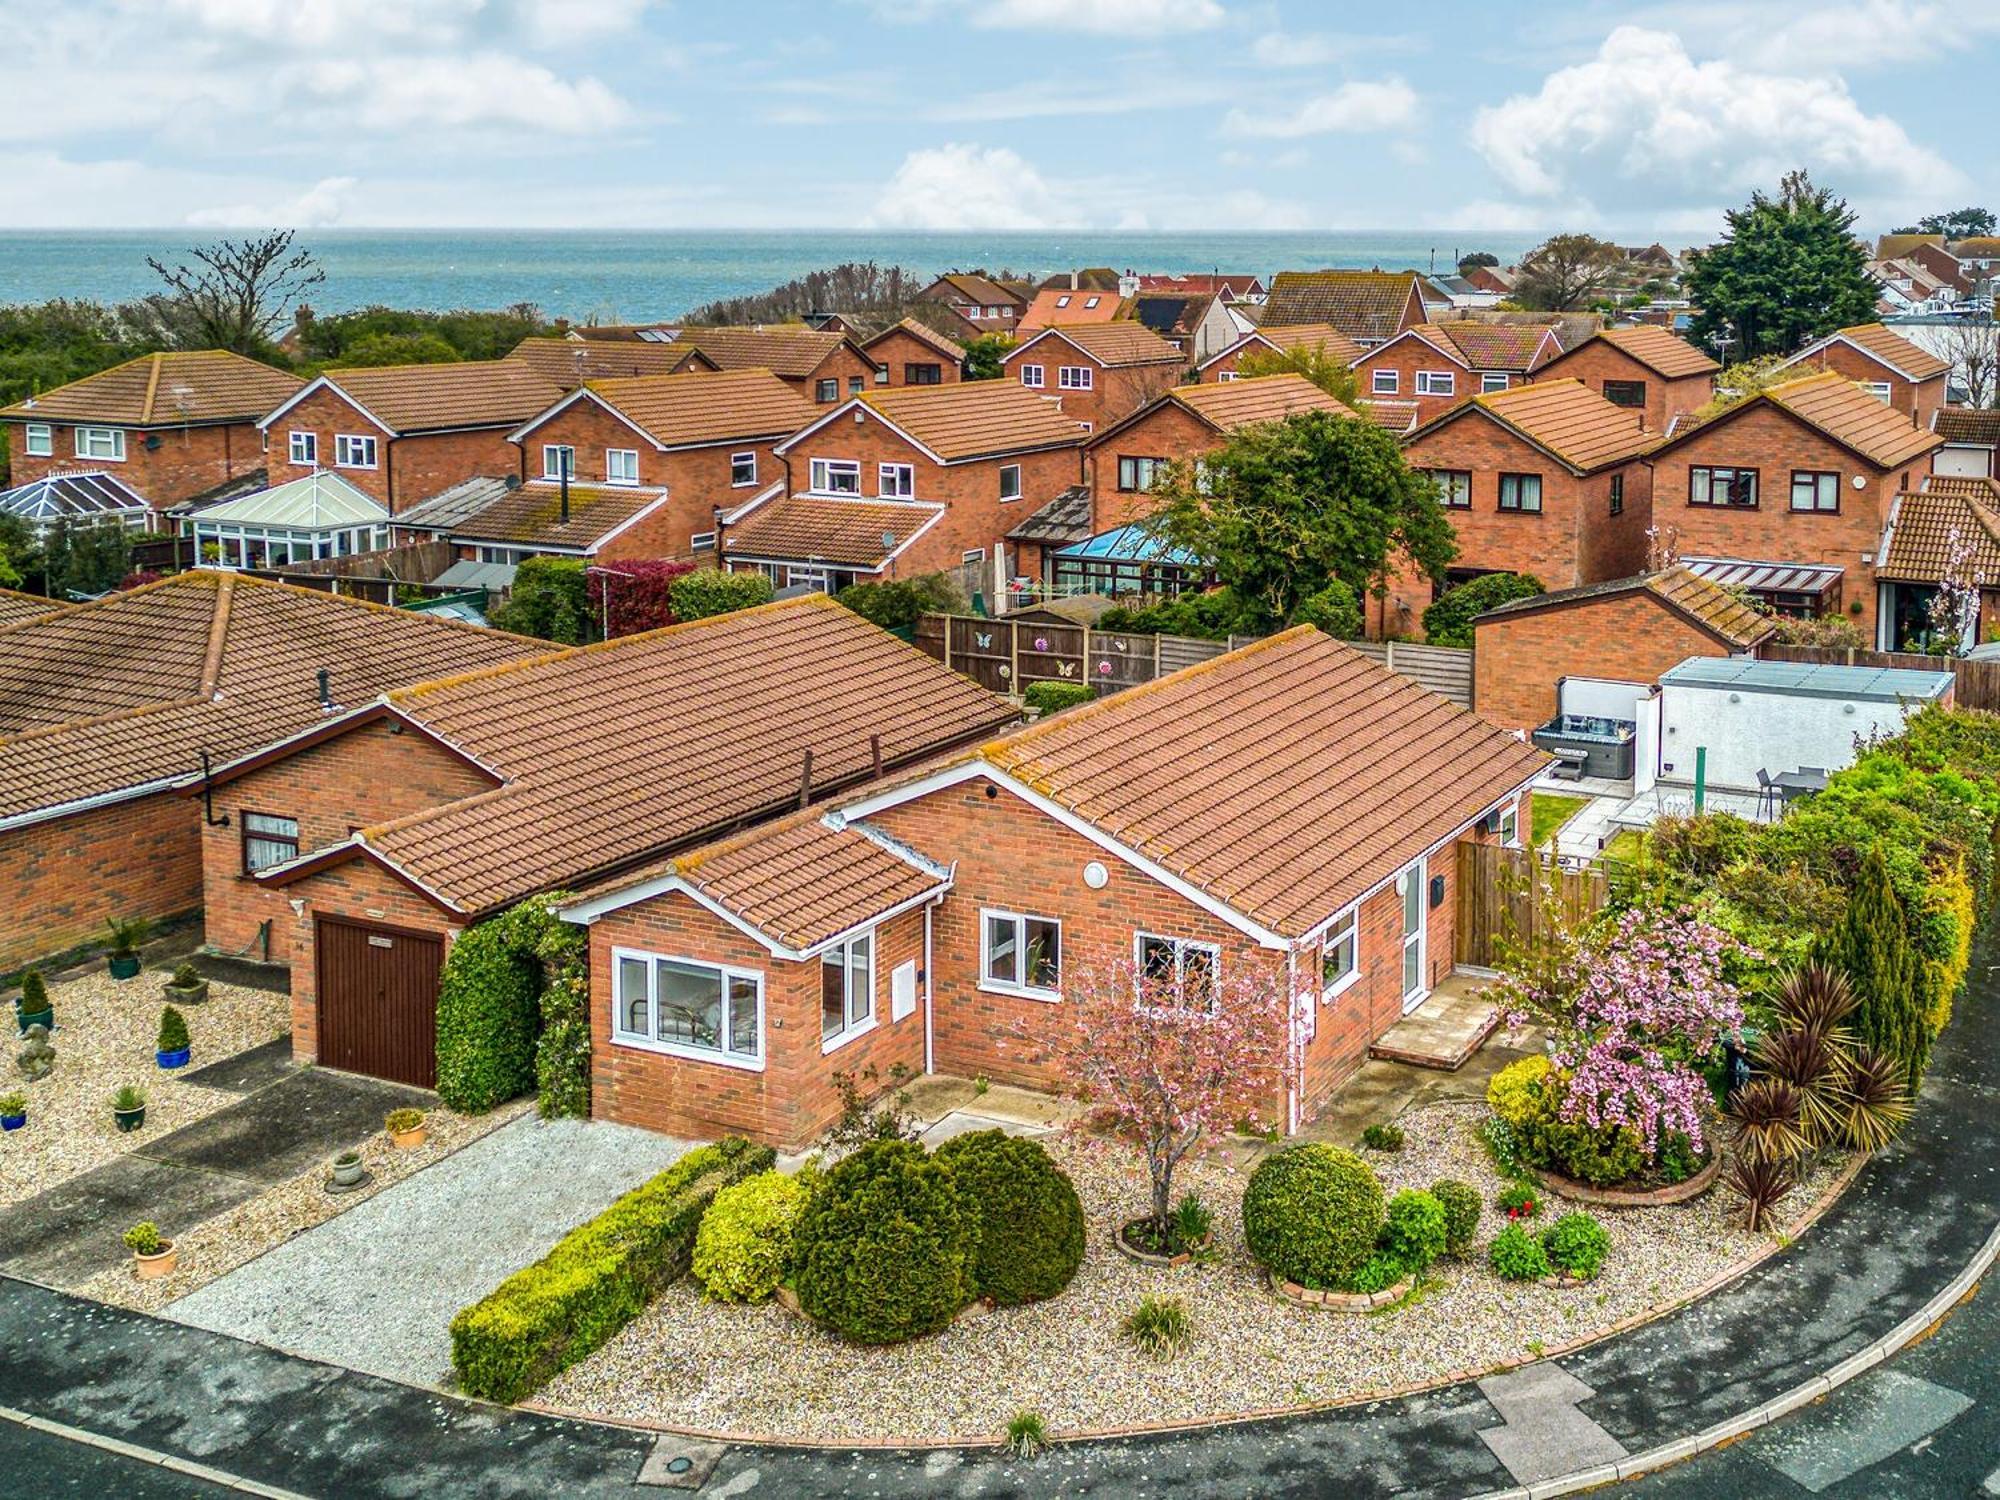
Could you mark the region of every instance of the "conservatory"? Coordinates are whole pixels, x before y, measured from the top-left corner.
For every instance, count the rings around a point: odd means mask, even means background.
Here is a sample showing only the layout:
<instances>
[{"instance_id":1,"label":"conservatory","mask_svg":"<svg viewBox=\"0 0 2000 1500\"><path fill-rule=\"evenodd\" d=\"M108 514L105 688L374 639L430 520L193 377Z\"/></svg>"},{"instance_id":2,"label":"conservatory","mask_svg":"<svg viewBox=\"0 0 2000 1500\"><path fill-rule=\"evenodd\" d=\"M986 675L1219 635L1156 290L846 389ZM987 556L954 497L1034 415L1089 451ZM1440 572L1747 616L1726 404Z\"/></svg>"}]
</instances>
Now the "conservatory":
<instances>
[{"instance_id":1,"label":"conservatory","mask_svg":"<svg viewBox=\"0 0 2000 1500\"><path fill-rule=\"evenodd\" d=\"M181 534L194 536L201 565L235 568L265 568L383 549L389 545L390 512L382 504L336 474L317 471L286 483L219 503L181 518Z\"/></svg>"},{"instance_id":2,"label":"conservatory","mask_svg":"<svg viewBox=\"0 0 2000 1500\"><path fill-rule=\"evenodd\" d=\"M23 521L39 542L60 523L71 527L117 524L136 530L151 529L153 511L146 499L108 473L93 471L52 474L0 493L0 516L13 516Z\"/></svg>"}]
</instances>

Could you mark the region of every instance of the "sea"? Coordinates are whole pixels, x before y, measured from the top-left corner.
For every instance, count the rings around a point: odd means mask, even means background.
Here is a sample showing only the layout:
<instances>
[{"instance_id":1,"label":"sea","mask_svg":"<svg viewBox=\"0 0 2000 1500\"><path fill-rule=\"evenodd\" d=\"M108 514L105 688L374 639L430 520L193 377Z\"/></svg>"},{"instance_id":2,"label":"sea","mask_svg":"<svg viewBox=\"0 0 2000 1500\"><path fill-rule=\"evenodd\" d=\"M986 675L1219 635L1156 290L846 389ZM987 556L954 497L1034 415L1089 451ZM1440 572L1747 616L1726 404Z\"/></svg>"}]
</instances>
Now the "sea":
<instances>
[{"instance_id":1,"label":"sea","mask_svg":"<svg viewBox=\"0 0 2000 1500\"><path fill-rule=\"evenodd\" d=\"M1479 232L1053 233L712 230L690 231L332 230L301 231L298 243L318 257L327 278L307 299L323 314L374 305L437 310L534 304L550 317L602 322L668 320L714 299L761 292L810 271L848 261L898 264L923 274L977 267L1039 273L1093 266L1161 272L1256 272L1329 267L1451 271L1462 254L1485 249L1510 264L1545 236ZM164 229L101 231L0 231L0 305L69 296L118 303L159 289L147 257L169 262L217 236L208 230Z\"/></svg>"}]
</instances>

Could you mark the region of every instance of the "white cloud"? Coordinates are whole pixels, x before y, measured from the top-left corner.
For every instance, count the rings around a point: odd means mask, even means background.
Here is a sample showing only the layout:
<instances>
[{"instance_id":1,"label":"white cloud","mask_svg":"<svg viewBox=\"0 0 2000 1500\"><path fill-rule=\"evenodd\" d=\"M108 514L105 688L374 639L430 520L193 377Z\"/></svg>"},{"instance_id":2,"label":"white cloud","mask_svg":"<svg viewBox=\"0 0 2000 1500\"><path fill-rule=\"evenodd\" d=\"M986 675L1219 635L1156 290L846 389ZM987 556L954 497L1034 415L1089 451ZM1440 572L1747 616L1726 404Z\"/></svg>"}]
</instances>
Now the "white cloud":
<instances>
[{"instance_id":1,"label":"white cloud","mask_svg":"<svg viewBox=\"0 0 2000 1500\"><path fill-rule=\"evenodd\" d=\"M1988 3L1951 6L1936 0L1763 0L1751 7L1734 0L1679 0L1641 10L1630 18L1634 23L1671 31L1703 49L1753 67L1805 74L1821 70L1845 74L1895 67L1939 58L2000 33L2000 8Z\"/></svg>"},{"instance_id":2,"label":"white cloud","mask_svg":"<svg viewBox=\"0 0 2000 1500\"><path fill-rule=\"evenodd\" d=\"M985 29L1061 31L1139 37L1204 30L1223 23L1228 14L1218 0L869 0L877 16L888 22L907 22L959 16L975 27Z\"/></svg>"},{"instance_id":3,"label":"white cloud","mask_svg":"<svg viewBox=\"0 0 2000 1500\"><path fill-rule=\"evenodd\" d=\"M910 152L878 196L868 223L873 227L930 230L983 229L1030 230L1049 228L1064 220L1055 194L1037 170L1012 150L954 143Z\"/></svg>"},{"instance_id":4,"label":"white cloud","mask_svg":"<svg viewBox=\"0 0 2000 1500\"><path fill-rule=\"evenodd\" d=\"M1222 123L1223 134L1231 137L1285 139L1337 132L1357 133L1396 130L1411 124L1416 117L1418 97L1403 80L1393 78L1379 82L1354 81L1308 100L1293 111L1263 115L1240 109L1231 110Z\"/></svg>"},{"instance_id":5,"label":"white cloud","mask_svg":"<svg viewBox=\"0 0 2000 1500\"><path fill-rule=\"evenodd\" d=\"M942 122L988 122L1046 118L1117 115L1155 110L1180 110L1228 97L1223 87L1176 77L1155 77L1077 85L1043 81L1030 81L919 106L913 111L919 118Z\"/></svg>"},{"instance_id":6,"label":"white cloud","mask_svg":"<svg viewBox=\"0 0 2000 1500\"><path fill-rule=\"evenodd\" d=\"M185 215L188 225L204 227L246 227L321 228L340 223L358 181L352 177L324 178L304 192L288 200L271 205L239 204L233 206L197 209Z\"/></svg>"},{"instance_id":7,"label":"white cloud","mask_svg":"<svg viewBox=\"0 0 2000 1500\"><path fill-rule=\"evenodd\" d=\"M499 125L570 135L599 133L626 124L632 113L624 101L596 79L564 80L543 66L491 51L466 57L394 57L363 62L327 61L308 65L298 73L299 82L316 98L339 106L365 129L394 132L428 125L459 129Z\"/></svg>"},{"instance_id":8,"label":"white cloud","mask_svg":"<svg viewBox=\"0 0 2000 1500\"><path fill-rule=\"evenodd\" d=\"M1739 199L1754 187L1772 188L1787 170L1804 165L1856 199L1923 197L1957 190L1961 174L1885 115L1865 113L1838 78L1757 71L1727 60L1696 62L1673 34L1627 26L1613 31L1592 60L1548 74L1538 91L1478 111L1470 140L1505 188L1531 199L1588 206L1612 220L1657 223L1680 209Z\"/></svg>"}]
</instances>

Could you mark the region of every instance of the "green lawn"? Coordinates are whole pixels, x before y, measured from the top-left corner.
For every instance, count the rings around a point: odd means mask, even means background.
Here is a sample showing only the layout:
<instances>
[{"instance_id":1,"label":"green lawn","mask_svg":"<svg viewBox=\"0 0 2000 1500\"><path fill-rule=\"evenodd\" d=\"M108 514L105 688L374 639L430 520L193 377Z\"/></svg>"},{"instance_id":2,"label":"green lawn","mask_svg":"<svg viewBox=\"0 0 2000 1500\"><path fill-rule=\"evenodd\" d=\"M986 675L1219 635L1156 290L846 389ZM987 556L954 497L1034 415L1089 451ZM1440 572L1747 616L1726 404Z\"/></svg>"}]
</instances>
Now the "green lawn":
<instances>
[{"instance_id":1,"label":"green lawn","mask_svg":"<svg viewBox=\"0 0 2000 1500\"><path fill-rule=\"evenodd\" d=\"M1627 828L1619 832L1605 845L1600 855L1601 859L1631 867L1638 863L1642 855L1645 837L1639 829Z\"/></svg>"},{"instance_id":2,"label":"green lawn","mask_svg":"<svg viewBox=\"0 0 2000 1500\"><path fill-rule=\"evenodd\" d=\"M1586 806L1590 798L1550 793L1537 790L1533 796L1530 847L1537 849L1554 836L1560 828Z\"/></svg>"}]
</instances>

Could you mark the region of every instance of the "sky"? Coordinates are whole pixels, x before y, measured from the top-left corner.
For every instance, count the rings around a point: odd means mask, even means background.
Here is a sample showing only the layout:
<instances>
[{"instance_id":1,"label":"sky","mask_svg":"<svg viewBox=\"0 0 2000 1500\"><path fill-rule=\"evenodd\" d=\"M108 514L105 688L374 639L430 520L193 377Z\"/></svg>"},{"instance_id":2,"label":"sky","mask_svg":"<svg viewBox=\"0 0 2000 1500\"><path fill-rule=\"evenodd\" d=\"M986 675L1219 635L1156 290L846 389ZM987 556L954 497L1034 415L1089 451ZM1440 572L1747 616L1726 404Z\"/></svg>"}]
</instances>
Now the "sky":
<instances>
[{"instance_id":1,"label":"sky","mask_svg":"<svg viewBox=\"0 0 2000 1500\"><path fill-rule=\"evenodd\" d=\"M1968 202L2000 205L2000 154L1981 125L2000 67L2000 0L1549 0L1357 4L1339 0L256 0L0 0L7 84L0 92L0 229L177 226L1290 230L1571 228L1690 241L1719 232L1721 211L1800 164L1849 198L1868 232Z\"/></svg>"}]
</instances>

